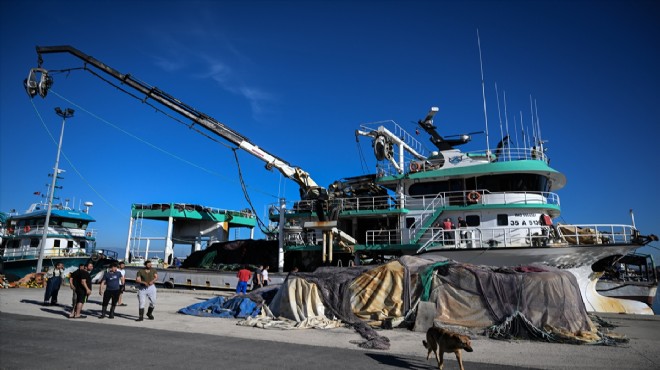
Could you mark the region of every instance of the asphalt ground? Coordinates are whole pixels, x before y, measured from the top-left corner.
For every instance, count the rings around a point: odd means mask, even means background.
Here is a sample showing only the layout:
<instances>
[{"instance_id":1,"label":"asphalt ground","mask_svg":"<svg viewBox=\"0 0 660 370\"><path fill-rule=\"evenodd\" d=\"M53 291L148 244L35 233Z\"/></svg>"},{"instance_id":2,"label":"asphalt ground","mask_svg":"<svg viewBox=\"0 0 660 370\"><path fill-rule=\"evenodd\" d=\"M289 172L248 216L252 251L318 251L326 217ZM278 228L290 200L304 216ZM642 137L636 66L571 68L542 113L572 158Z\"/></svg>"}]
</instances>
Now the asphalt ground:
<instances>
[{"instance_id":1,"label":"asphalt ground","mask_svg":"<svg viewBox=\"0 0 660 370\"><path fill-rule=\"evenodd\" d=\"M363 339L350 328L283 330L237 326L238 319L205 318L178 314L179 309L207 299L217 294L228 295L228 292L159 290L154 320L135 322L138 313L136 293L126 292L124 300L129 306L117 308L115 320L97 319L101 306L97 288L84 309L86 319L67 319L71 293L67 287L62 287L59 300L63 306L42 306L44 289L0 289L0 369L129 368L215 368L228 366L241 369L271 368L298 369L343 367L350 369L373 369L390 368L429 369L437 367L435 359L426 360L426 352L421 343L425 334L404 329L384 330L379 333L390 338L391 348L386 351L360 349L356 344ZM471 341L475 352L462 354L465 369L660 369L660 317L602 314L602 318L615 325L612 331L627 336L629 343L616 346L558 344L521 340L501 341L475 335ZM458 364L452 354L446 354L445 369L458 369Z\"/></svg>"}]
</instances>

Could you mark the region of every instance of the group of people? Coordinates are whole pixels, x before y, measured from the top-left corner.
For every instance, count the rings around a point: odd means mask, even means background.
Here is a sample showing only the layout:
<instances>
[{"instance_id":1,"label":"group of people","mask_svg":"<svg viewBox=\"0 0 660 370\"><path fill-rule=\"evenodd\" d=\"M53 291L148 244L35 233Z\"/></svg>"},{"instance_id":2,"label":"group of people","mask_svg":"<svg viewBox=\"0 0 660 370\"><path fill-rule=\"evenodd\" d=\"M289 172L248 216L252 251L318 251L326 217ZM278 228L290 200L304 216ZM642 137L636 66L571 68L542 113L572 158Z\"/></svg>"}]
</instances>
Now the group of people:
<instances>
[{"instance_id":1,"label":"group of people","mask_svg":"<svg viewBox=\"0 0 660 370\"><path fill-rule=\"evenodd\" d=\"M455 234L454 230L456 229L456 224L454 224L451 218L447 218L439 224L435 225L443 228L444 232L444 245L455 244ZM460 231L459 230L461 243L467 240L467 230L465 230L468 226L466 221L460 215L457 220L458 229L465 229Z\"/></svg>"},{"instance_id":2,"label":"group of people","mask_svg":"<svg viewBox=\"0 0 660 370\"><path fill-rule=\"evenodd\" d=\"M270 281L269 274L269 265L259 265L253 273L246 267L248 266L243 266L237 273L237 277L239 281L237 285L236 292L238 294L246 294L248 285L251 279L252 281L252 290L267 286Z\"/></svg>"},{"instance_id":3,"label":"group of people","mask_svg":"<svg viewBox=\"0 0 660 370\"><path fill-rule=\"evenodd\" d=\"M122 301L122 297L125 290L125 262L113 262L100 280L99 293L102 297L102 310L99 319L107 318L114 319L116 306L127 306ZM139 315L137 321L143 321L145 312L148 319L152 320L157 297L155 284L158 277L157 271L153 268L151 261L146 261L144 267L137 272L135 281L138 286L138 303ZM68 318L74 319L87 317L81 314L84 305L92 293L92 278L91 273L94 267L94 263L90 262L86 264L80 264L78 269L69 275L69 285L72 291L72 308ZM49 272L44 299L44 305L57 305L59 289L64 280L64 266L61 262L56 264L53 270ZM108 312L108 305L111 306Z\"/></svg>"}]
</instances>

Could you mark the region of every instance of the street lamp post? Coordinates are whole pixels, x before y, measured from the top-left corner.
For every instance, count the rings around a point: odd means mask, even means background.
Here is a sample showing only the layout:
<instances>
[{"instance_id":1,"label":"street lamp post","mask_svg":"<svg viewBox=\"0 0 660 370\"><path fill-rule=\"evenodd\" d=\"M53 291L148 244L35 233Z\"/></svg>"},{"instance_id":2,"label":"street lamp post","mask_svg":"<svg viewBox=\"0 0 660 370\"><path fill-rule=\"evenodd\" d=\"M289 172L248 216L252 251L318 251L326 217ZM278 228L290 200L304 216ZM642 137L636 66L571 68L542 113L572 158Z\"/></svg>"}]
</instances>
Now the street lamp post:
<instances>
[{"instance_id":1,"label":"street lamp post","mask_svg":"<svg viewBox=\"0 0 660 370\"><path fill-rule=\"evenodd\" d=\"M63 138L66 119L72 117L74 113L74 109L66 108L64 111L58 107L54 109L58 116L62 117L62 125L54 170L53 177L48 196L47 210L41 243L36 271L38 273L42 271L44 254L45 252L45 247L47 240L50 218L52 210L52 205L57 177L59 173L59 162Z\"/></svg>"}]
</instances>

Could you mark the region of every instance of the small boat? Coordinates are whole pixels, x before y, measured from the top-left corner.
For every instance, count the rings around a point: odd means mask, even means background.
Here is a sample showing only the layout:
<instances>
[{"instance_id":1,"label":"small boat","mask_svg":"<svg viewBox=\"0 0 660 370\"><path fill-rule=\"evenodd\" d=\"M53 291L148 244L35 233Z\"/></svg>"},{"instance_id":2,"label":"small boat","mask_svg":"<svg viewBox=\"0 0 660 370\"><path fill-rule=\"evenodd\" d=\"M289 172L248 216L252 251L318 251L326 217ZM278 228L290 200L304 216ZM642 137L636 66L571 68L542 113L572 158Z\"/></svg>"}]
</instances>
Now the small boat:
<instances>
[{"instance_id":1,"label":"small boat","mask_svg":"<svg viewBox=\"0 0 660 370\"><path fill-rule=\"evenodd\" d=\"M603 275L598 281L596 287L597 292L602 295L615 298L635 300L652 306L654 300L656 295L658 282L658 270L651 255L635 253L631 253L626 255L619 260L616 265L611 268L606 270Z\"/></svg>"},{"instance_id":2,"label":"small boat","mask_svg":"<svg viewBox=\"0 0 660 370\"><path fill-rule=\"evenodd\" d=\"M91 261L95 263L95 269L99 269L111 261L116 259L116 252L96 249L96 231L88 226L96 220L88 214L90 203L85 210L77 210L70 208L67 204L53 205L46 235L43 259L43 270L47 271L60 262L64 264L66 272L76 270L79 265ZM1 263L0 268L0 273L4 274L9 281L14 281L30 273L36 272L38 260L44 233L44 226L47 210L47 205L43 203L34 203L24 213L20 214L13 212L5 214L0 218L2 241L0 248Z\"/></svg>"}]
</instances>

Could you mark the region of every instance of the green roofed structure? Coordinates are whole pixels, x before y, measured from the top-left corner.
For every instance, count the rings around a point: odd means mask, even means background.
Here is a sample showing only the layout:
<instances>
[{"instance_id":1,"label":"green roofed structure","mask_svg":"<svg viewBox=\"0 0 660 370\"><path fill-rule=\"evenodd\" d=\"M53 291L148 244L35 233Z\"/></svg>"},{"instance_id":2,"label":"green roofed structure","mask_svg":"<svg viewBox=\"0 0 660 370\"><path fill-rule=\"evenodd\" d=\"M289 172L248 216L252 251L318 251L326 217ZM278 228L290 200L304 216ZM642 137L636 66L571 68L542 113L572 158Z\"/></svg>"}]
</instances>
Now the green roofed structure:
<instances>
[{"instance_id":1,"label":"green roofed structure","mask_svg":"<svg viewBox=\"0 0 660 370\"><path fill-rule=\"evenodd\" d=\"M154 203L150 204L131 204L131 216L125 254L125 259L134 262L141 257L148 258L151 240L165 240L163 259L165 263L172 264L174 244L185 244L191 246L191 253L202 249L202 244L211 245L212 243L228 241L231 229L248 228L250 232L250 239L254 238L254 228L257 223L255 215L248 209L240 211L228 210L194 204L176 203ZM166 221L168 223L166 236L158 236L142 235L146 232L143 227L144 220ZM157 251L152 250L152 254Z\"/></svg>"}]
</instances>

